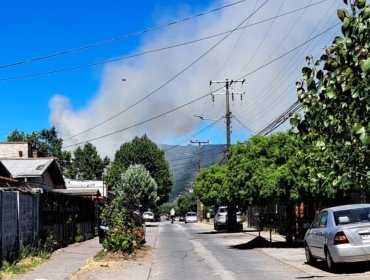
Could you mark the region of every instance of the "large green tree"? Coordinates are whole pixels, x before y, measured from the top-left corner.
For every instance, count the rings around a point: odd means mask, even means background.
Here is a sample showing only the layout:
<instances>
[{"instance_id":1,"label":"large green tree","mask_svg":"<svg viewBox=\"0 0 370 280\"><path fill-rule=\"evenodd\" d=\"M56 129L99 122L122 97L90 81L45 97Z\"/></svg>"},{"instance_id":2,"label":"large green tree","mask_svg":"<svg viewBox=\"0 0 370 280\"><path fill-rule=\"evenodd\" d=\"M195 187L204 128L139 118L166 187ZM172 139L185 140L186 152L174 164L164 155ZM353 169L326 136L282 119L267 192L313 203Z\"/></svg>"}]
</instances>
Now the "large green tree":
<instances>
[{"instance_id":1,"label":"large green tree","mask_svg":"<svg viewBox=\"0 0 370 280\"><path fill-rule=\"evenodd\" d=\"M136 137L130 142L125 143L121 145L120 149L116 152L113 164L116 169L114 173L110 172L109 175L112 177L116 177L119 172L126 169L133 164L141 164L148 170L158 185L157 191L158 199L158 205L168 201L170 192L171 192L173 184L173 177L163 151L145 135L141 137ZM114 184L114 181L110 182Z\"/></svg>"},{"instance_id":2,"label":"large green tree","mask_svg":"<svg viewBox=\"0 0 370 280\"><path fill-rule=\"evenodd\" d=\"M78 147L73 153L73 157L72 162L66 169L65 173L67 177L72 178L76 178L80 180L94 180L103 179L104 168L106 168L110 162L108 156L103 159L99 156L95 146L90 143L86 143L82 148Z\"/></svg>"},{"instance_id":3,"label":"large green tree","mask_svg":"<svg viewBox=\"0 0 370 280\"><path fill-rule=\"evenodd\" d=\"M197 176L193 187L195 195L206 205L214 205L218 206L228 204L229 190L227 183L227 165L213 165L208 168L201 169Z\"/></svg>"},{"instance_id":4,"label":"large green tree","mask_svg":"<svg viewBox=\"0 0 370 280\"><path fill-rule=\"evenodd\" d=\"M230 194L234 200L245 200L251 203L264 201L273 202L283 202L296 201L302 198L302 194L309 190L309 186L306 179L307 171L301 162L304 158L302 141L290 133L281 132L268 136L254 136L249 140L244 143L240 143L234 146L232 150L232 156L228 164L228 183L231 190Z\"/></svg>"},{"instance_id":5,"label":"large green tree","mask_svg":"<svg viewBox=\"0 0 370 280\"><path fill-rule=\"evenodd\" d=\"M370 7L366 0L356 0L349 3L345 2L349 9L339 9L337 13L342 23L341 30L342 34L334 39L332 45L325 48L325 52L313 66L309 65L302 69L303 79L297 83L297 93L303 109L303 115L298 115L290 121L298 129L300 134L307 143L315 146L319 153L308 154L309 162L310 178L329 196L335 196L338 192L346 194L355 191L365 195L368 191L370 174L369 170L370 166L370 116L369 112L370 100Z\"/></svg>"}]
</instances>

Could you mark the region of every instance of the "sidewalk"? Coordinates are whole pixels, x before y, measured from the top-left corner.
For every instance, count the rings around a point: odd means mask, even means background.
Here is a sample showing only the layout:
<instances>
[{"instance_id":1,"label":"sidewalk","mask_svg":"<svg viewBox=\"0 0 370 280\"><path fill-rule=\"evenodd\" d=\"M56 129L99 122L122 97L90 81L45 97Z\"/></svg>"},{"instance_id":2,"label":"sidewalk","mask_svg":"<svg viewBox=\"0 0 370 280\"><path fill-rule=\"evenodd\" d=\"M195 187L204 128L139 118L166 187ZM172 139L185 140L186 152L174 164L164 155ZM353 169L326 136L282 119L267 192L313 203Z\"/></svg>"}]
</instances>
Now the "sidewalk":
<instances>
[{"instance_id":1,"label":"sidewalk","mask_svg":"<svg viewBox=\"0 0 370 280\"><path fill-rule=\"evenodd\" d=\"M96 255L102 248L101 243L100 245L97 236L96 238L80 243L76 243L64 248L58 250L54 252L49 260L30 271L25 274L13 276L11 279L14 280L63 280L67 278L70 274L76 271L89 259Z\"/></svg>"}]
</instances>

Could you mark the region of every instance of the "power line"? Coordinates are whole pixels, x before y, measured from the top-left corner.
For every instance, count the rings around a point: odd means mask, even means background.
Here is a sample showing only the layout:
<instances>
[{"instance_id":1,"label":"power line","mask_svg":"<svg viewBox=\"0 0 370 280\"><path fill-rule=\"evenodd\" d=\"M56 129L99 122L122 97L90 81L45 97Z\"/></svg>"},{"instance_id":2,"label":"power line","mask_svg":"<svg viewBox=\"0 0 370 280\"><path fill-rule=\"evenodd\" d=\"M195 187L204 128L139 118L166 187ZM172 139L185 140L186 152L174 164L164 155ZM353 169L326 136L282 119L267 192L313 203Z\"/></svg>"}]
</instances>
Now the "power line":
<instances>
[{"instance_id":1,"label":"power line","mask_svg":"<svg viewBox=\"0 0 370 280\"><path fill-rule=\"evenodd\" d=\"M11 63L3 65L0 65L0 69L12 67L16 66L30 63L38 61L45 60L59 56L65 55L82 51L93 48L99 47L105 45L114 43L118 41L124 40L150 32L165 28L166 27L188 21L198 17L202 16L224 9L241 3L247 0L241 0L236 2L226 5L204 12L188 17L184 18L180 20L167 23L160 26L150 28L140 31L125 35L99 42L84 46L58 52L38 57L32 58Z\"/></svg>"},{"instance_id":2,"label":"power line","mask_svg":"<svg viewBox=\"0 0 370 280\"><path fill-rule=\"evenodd\" d=\"M107 137L112 135L132 128L146 123L163 116L173 112L177 110L187 106L200 100L209 95L208 93L200 97L182 105L168 111L155 116L151 118L146 120L130 126L110 133L97 137L78 143L62 147L63 148L67 148L83 144L88 142L93 141ZM240 78L244 78L266 67L284 57L313 40L319 36L327 32L337 26L339 22L320 33L304 42L283 54L268 62L251 71ZM219 90L218 88L214 91Z\"/></svg>"},{"instance_id":3,"label":"power line","mask_svg":"<svg viewBox=\"0 0 370 280\"><path fill-rule=\"evenodd\" d=\"M269 0L267 0L262 4L261 4L257 10L253 13L252 13L245 19L240 23L231 31L227 34L215 44L186 67L164 83L148 94L131 105L127 107L118 113L105 120L94 126L66 139L67 140L68 140L96 128L109 121L126 112L140 103L151 96L170 83L178 77L189 69L214 49L222 42L225 40L246 21L251 17L265 5Z\"/></svg>"},{"instance_id":4,"label":"power line","mask_svg":"<svg viewBox=\"0 0 370 280\"><path fill-rule=\"evenodd\" d=\"M20 79L37 77L67 72L102 65L124 60L130 59L141 56L157 52L179 47L195 43L231 33L238 30L244 29L250 27L273 20L280 17L286 16L299 11L322 3L329 0L323 0L285 13L273 17L262 20L248 25L239 27L234 30L231 30L212 35L181 43L168 46L147 51L131 55L103 61L87 64L64 68L60 69L56 69L48 71L22 75L0 78L1 82L16 80Z\"/></svg>"}]
</instances>

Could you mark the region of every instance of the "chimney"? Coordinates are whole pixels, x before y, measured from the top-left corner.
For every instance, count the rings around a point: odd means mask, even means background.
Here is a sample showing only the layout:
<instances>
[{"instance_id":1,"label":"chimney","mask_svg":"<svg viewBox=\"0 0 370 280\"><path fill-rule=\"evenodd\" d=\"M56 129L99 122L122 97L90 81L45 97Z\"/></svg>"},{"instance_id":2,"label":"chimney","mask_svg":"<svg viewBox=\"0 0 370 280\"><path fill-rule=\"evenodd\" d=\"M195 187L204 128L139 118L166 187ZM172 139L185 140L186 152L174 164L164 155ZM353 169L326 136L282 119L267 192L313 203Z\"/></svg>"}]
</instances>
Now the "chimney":
<instances>
[{"instance_id":1,"label":"chimney","mask_svg":"<svg viewBox=\"0 0 370 280\"><path fill-rule=\"evenodd\" d=\"M38 151L39 150L35 149L33 150L32 151L32 158L37 158L38 156Z\"/></svg>"}]
</instances>

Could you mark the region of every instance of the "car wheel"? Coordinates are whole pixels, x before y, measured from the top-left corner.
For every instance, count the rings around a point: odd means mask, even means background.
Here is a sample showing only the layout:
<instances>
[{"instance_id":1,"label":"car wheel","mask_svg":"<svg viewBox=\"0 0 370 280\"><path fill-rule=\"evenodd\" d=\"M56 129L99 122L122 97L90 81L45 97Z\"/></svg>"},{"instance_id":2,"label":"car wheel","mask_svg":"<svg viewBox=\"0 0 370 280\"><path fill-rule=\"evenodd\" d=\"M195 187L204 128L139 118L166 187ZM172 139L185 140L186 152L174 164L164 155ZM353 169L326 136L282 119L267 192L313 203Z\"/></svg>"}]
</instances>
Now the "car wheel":
<instances>
[{"instance_id":1,"label":"car wheel","mask_svg":"<svg viewBox=\"0 0 370 280\"><path fill-rule=\"evenodd\" d=\"M214 224L214 230L218 230L218 228L217 224Z\"/></svg>"},{"instance_id":2,"label":"car wheel","mask_svg":"<svg viewBox=\"0 0 370 280\"><path fill-rule=\"evenodd\" d=\"M317 259L313 257L307 244L305 246L305 252L306 260L308 264L312 264L316 263Z\"/></svg>"},{"instance_id":3,"label":"car wheel","mask_svg":"<svg viewBox=\"0 0 370 280\"><path fill-rule=\"evenodd\" d=\"M332 259L331 255L328 249L326 249L325 252L325 258L327 266L327 267L330 272L335 271L336 266Z\"/></svg>"}]
</instances>

